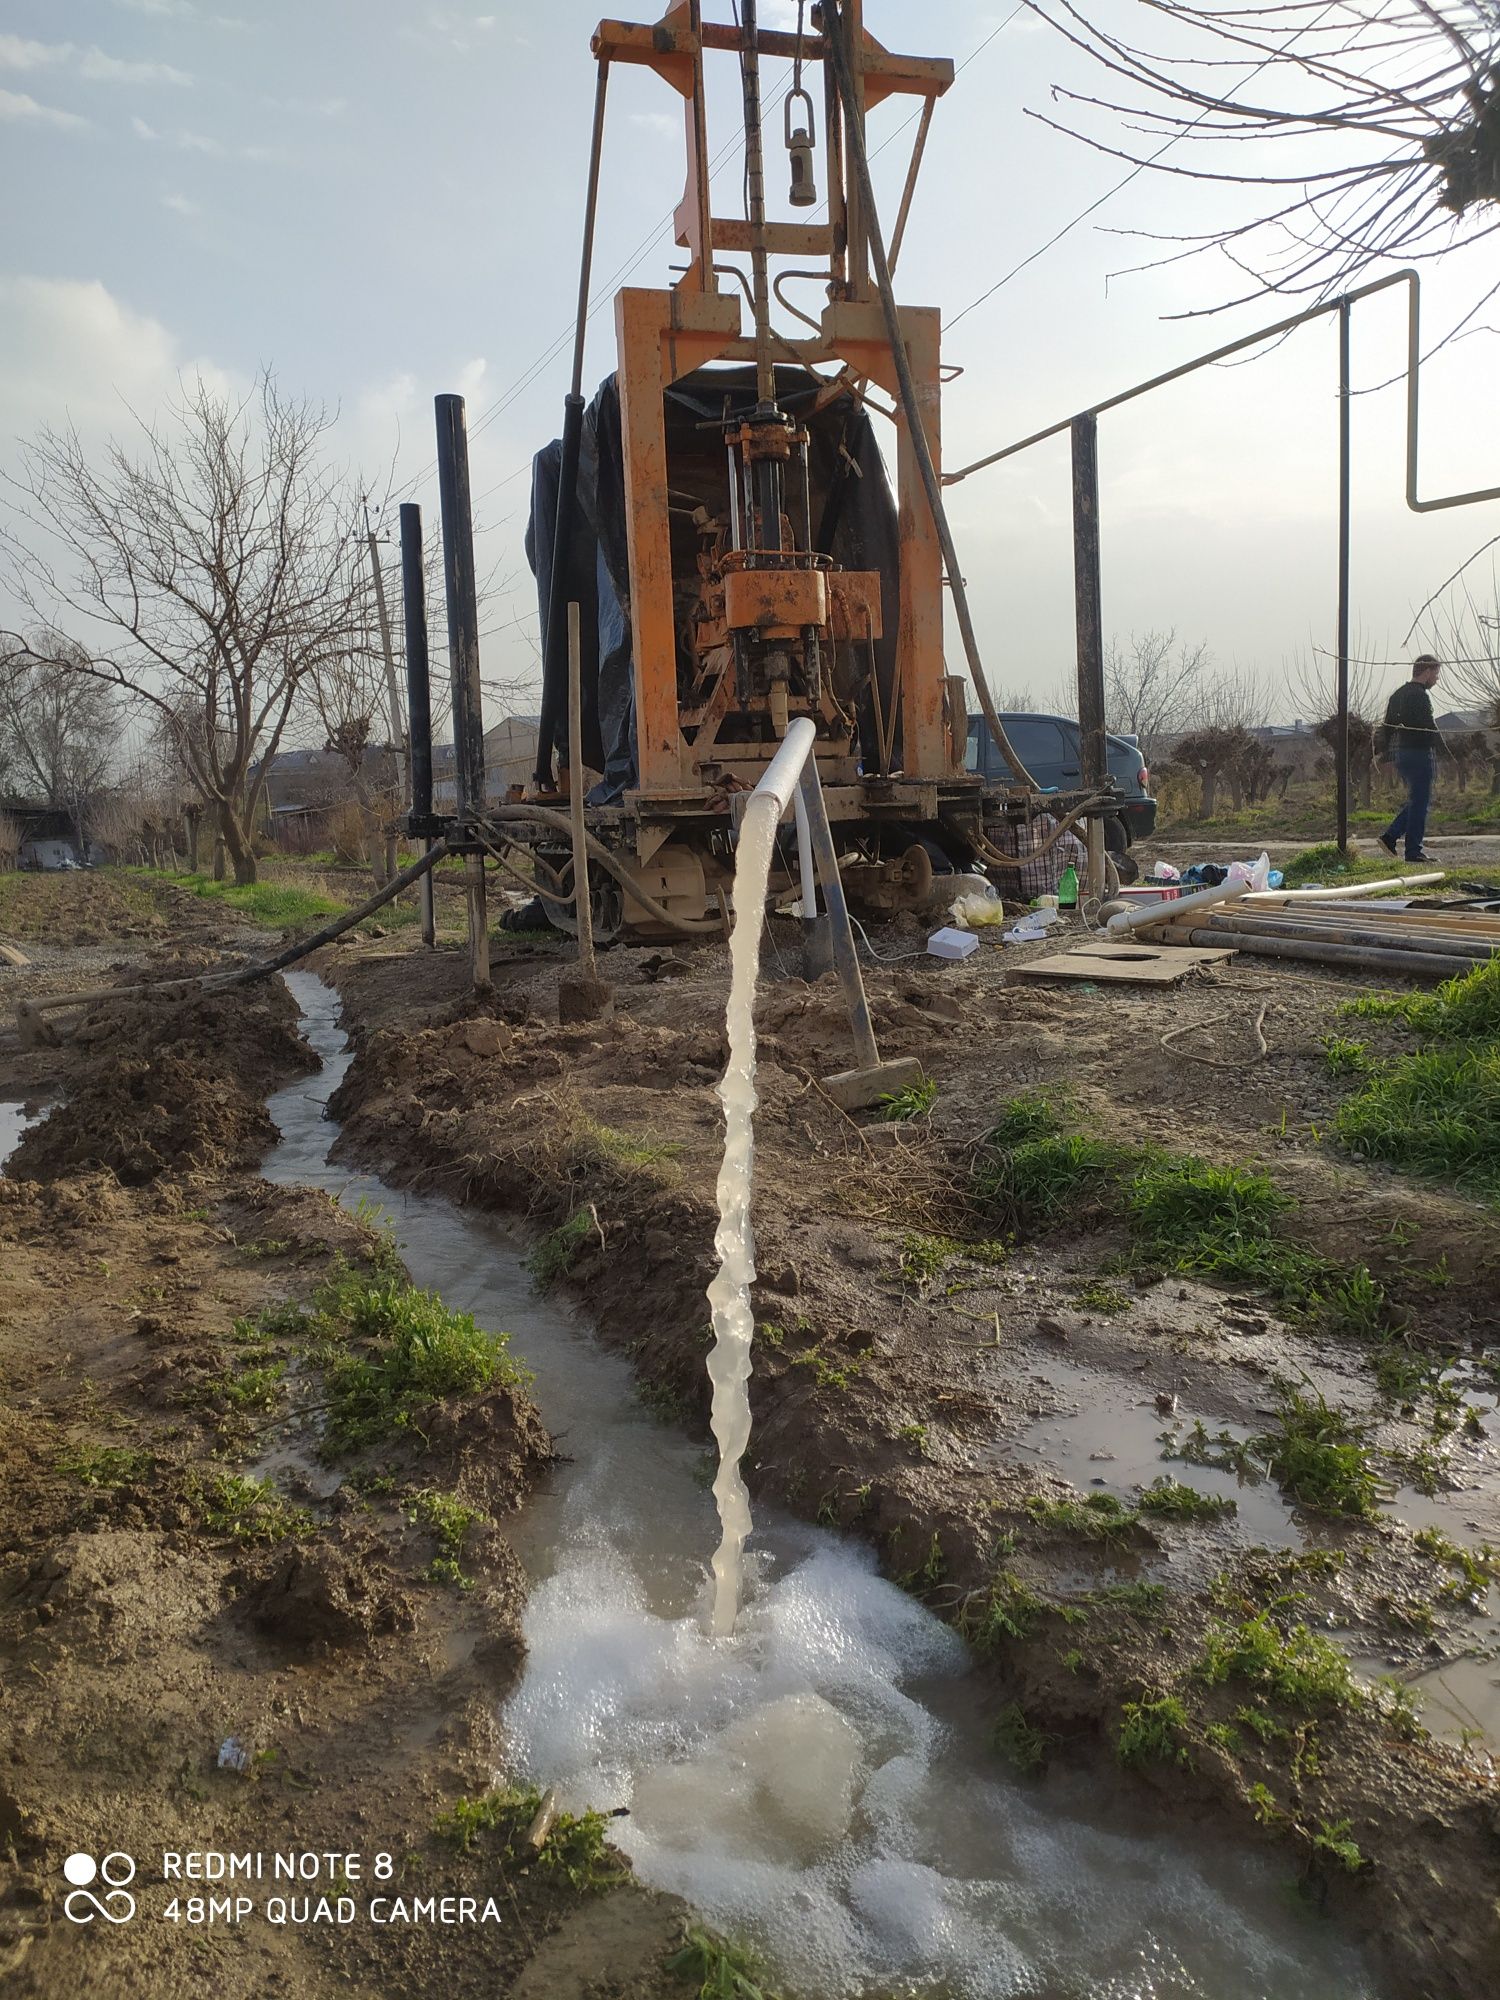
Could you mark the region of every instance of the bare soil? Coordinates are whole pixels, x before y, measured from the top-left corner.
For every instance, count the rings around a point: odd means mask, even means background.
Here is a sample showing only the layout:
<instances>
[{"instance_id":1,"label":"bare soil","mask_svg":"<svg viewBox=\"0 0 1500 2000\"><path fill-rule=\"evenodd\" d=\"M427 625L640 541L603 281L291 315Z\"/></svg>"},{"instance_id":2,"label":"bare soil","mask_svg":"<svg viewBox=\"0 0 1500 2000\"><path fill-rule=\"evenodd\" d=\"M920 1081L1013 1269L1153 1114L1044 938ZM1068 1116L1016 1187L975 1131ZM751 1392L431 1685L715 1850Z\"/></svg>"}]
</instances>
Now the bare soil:
<instances>
[{"instance_id":1,"label":"bare soil","mask_svg":"<svg viewBox=\"0 0 1500 2000\"><path fill-rule=\"evenodd\" d=\"M987 1657L994 1704L1018 1703L1057 1761L1091 1772L1133 1821L1207 1814L1274 1848L1321 1909L1376 1944L1394 1996L1492 1997L1499 1944L1500 1795L1488 1753L1411 1730L1383 1699L1280 1720L1266 1737L1233 1725L1245 1686L1208 1687L1193 1672L1210 1626L1289 1608L1360 1655L1415 1668L1489 1644L1482 1603L1462 1598L1412 1525L1496 1529L1494 1425L1485 1402L1444 1461L1452 1491L1366 1526L1279 1509L1287 1530L1263 1547L1267 1508L1253 1493L1226 1524L1145 1522L1108 1547L1036 1518L1037 1505L1111 1483L1113 1432L1258 1425L1274 1408L1276 1380L1305 1380L1369 1420L1380 1461L1395 1469L1419 1432L1374 1392L1367 1348L1285 1323L1263 1300L1169 1279L1134 1285L1107 1311L1091 1304L1119 1238L1087 1212L1043 1240L997 1254L970 1196L972 1161L1000 1109L1020 1091L1063 1084L1091 1128L1225 1162L1263 1161L1296 1201L1291 1226L1326 1256L1370 1263L1400 1307L1413 1348L1462 1356L1493 1336L1494 1212L1343 1158L1324 1139L1338 1095L1319 1044L1358 985L1343 976L1230 964L1175 992L1084 990L1016 982L1007 949L990 943L961 967L913 956L866 973L883 1055L918 1054L940 1090L930 1118L897 1126L846 1117L820 1086L852 1059L837 988L792 977L794 926L784 925L766 951L759 1023L753 1487L793 1509L869 1540L887 1570L944 1614L973 1622L1001 1578L1036 1602ZM330 951L320 968L339 985L357 1056L335 1105L345 1150L396 1180L528 1214L544 1229L588 1212L566 1246L567 1282L661 1407L706 1431L705 1349L721 1121L714 1088L725 1059L723 948L610 951L599 968L616 990L611 1019L559 1028L556 985L568 948L519 940L496 945L494 996L475 1002L459 955L387 945ZM1189 1707L1186 1756L1120 1777L1115 1748L1125 1705L1172 1693ZM1107 1414L1092 1465L1057 1440L1083 1396L1083 1416ZM890 926L873 943L889 959L921 952L916 929ZM1194 1020L1206 1027L1189 1045L1224 1068L1162 1048L1161 1035ZM1347 1870L1325 1846L1329 1828L1357 1843L1359 1864ZM1268 1056L1259 1060L1251 1023L1264 1002Z\"/></svg>"},{"instance_id":2,"label":"bare soil","mask_svg":"<svg viewBox=\"0 0 1500 2000\"><path fill-rule=\"evenodd\" d=\"M681 1906L632 1887L617 1855L581 1881L482 1832L465 1852L438 1833L441 1816L498 1781L495 1711L520 1668L526 1575L503 1529L551 1458L550 1439L524 1390L506 1386L435 1406L398 1450L330 1468L317 1453L318 1362L290 1335L243 1332L266 1309L307 1302L331 1271L388 1255L366 1226L314 1190L273 1188L252 1171L271 1134L263 1097L310 1062L279 984L233 1011L222 1001L102 1012L48 1061L64 1102L26 1138L0 1182L0 1887L0 1968L7 1994L43 2000L72 1996L284 1995L301 2000L346 1993L639 2000L684 1989L662 1969L680 1934ZM256 1885L304 1896L492 1899L499 1921L317 1924L188 1921L185 1897L226 1893L225 1883L163 1882L159 1858L167 1851L363 1856L361 1880L334 1857L313 1881ZM66 1855L135 1856L138 1919L121 1925L67 1920ZM440 1545L410 1503L424 1488L447 1492L481 1516L463 1539L464 1589L430 1573ZM245 1482L268 1478L268 1501L244 1511ZM390 1855L391 1881L376 1882L376 1854ZM97 884L71 877L91 911ZM185 1914L166 1920L174 1888Z\"/></svg>"}]
</instances>

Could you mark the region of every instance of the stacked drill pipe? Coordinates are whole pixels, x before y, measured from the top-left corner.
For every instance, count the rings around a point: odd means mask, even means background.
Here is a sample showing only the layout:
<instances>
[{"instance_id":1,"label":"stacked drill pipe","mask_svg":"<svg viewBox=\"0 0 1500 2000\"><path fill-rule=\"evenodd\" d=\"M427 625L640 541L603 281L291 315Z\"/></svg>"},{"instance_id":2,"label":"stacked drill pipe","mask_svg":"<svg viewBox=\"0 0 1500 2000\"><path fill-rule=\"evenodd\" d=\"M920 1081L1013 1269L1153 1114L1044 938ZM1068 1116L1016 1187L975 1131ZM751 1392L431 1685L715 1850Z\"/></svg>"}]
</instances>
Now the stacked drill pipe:
<instances>
[{"instance_id":1,"label":"stacked drill pipe","mask_svg":"<svg viewBox=\"0 0 1500 2000\"><path fill-rule=\"evenodd\" d=\"M1160 943L1225 948L1291 961L1303 961L1438 981L1464 974L1500 954L1500 917L1489 913L1386 906L1379 904L1324 903L1258 896L1227 907L1176 915L1164 904L1160 921L1136 927Z\"/></svg>"}]
</instances>

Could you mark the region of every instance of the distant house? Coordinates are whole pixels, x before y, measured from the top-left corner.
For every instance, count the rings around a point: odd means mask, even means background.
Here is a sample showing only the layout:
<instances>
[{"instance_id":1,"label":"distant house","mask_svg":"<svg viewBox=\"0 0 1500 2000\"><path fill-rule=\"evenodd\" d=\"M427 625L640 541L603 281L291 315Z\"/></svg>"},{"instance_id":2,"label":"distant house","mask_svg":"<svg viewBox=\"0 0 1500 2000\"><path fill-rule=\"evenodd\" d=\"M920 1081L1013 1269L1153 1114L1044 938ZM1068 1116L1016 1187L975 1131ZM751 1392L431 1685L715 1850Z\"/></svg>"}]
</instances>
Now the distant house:
<instances>
[{"instance_id":1,"label":"distant house","mask_svg":"<svg viewBox=\"0 0 1500 2000\"><path fill-rule=\"evenodd\" d=\"M1488 726L1490 718L1482 708L1463 711L1448 711L1435 717L1437 728L1444 732L1464 732L1483 729Z\"/></svg>"},{"instance_id":2,"label":"distant house","mask_svg":"<svg viewBox=\"0 0 1500 2000\"><path fill-rule=\"evenodd\" d=\"M81 849L73 816L65 809L51 807L34 800L0 798L0 811L20 828L20 839L17 860L19 868L31 870L58 870L90 865L103 858L96 846Z\"/></svg>"},{"instance_id":3,"label":"distant house","mask_svg":"<svg viewBox=\"0 0 1500 2000\"><path fill-rule=\"evenodd\" d=\"M507 717L485 733L484 746L487 803L498 803L512 785L528 785L534 768L539 734L540 717ZM456 809L455 749L452 744L433 746L434 808L439 813Z\"/></svg>"}]
</instances>

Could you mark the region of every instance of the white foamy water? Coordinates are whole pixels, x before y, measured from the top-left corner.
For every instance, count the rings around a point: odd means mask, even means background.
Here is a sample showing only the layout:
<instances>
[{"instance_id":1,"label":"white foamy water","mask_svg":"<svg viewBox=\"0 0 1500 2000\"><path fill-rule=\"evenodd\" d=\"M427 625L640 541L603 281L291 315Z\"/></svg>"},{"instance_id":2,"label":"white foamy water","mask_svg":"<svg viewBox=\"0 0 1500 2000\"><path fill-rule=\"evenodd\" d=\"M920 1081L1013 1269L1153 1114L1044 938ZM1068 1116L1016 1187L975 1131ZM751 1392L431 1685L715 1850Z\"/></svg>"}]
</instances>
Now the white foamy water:
<instances>
[{"instance_id":1,"label":"white foamy water","mask_svg":"<svg viewBox=\"0 0 1500 2000\"><path fill-rule=\"evenodd\" d=\"M873 1993L961 2000L1366 2000L1376 1991L1322 1923L1291 1914L1283 1885L1244 1857L1094 1825L1045 1786L1009 1783L985 1741L965 1649L951 1631L833 1538L810 1535L784 1562L752 1562L738 1629L729 1641L707 1636L699 1608L665 1615L609 1540L585 1534L532 1597L526 1616L528 1668L502 1719L523 1775L558 1788L569 1809L628 1807L610 1830L647 1884L679 1894L716 1927L751 1942L792 1989L825 1999Z\"/></svg>"},{"instance_id":2,"label":"white foamy water","mask_svg":"<svg viewBox=\"0 0 1500 2000\"><path fill-rule=\"evenodd\" d=\"M719 1449L719 1464L713 1490L722 1530L713 1560L712 1630L720 1638L733 1632L742 1590L743 1549L751 1527L749 1497L739 1467L752 1430L749 1394L754 1323L749 1289L756 1273L750 1211L753 1174L753 1116L756 1105L754 1004L770 861L780 814L778 803L769 793L752 796L742 819L736 849L730 991L727 1006L728 1060L718 1090L725 1116L725 1147L717 1184L719 1219L714 1242L721 1266L707 1291L715 1339L706 1363L712 1384L711 1428Z\"/></svg>"}]
</instances>

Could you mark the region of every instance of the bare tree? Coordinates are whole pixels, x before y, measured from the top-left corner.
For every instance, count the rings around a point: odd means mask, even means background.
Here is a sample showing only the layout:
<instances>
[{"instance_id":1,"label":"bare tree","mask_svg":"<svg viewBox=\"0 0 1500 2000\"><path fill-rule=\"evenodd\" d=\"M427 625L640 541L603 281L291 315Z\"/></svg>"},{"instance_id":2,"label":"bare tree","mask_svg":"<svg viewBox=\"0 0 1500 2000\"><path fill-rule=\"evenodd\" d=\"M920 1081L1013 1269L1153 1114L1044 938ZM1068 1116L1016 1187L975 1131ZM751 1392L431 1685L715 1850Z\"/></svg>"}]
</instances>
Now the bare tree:
<instances>
[{"instance_id":1,"label":"bare tree","mask_svg":"<svg viewBox=\"0 0 1500 2000\"><path fill-rule=\"evenodd\" d=\"M1175 627L1131 634L1125 644L1114 638L1105 653L1105 702L1107 725L1112 731L1135 735L1149 753L1163 737L1193 727L1200 690L1212 664L1212 655L1205 639L1191 645L1178 641Z\"/></svg>"},{"instance_id":2,"label":"bare tree","mask_svg":"<svg viewBox=\"0 0 1500 2000\"><path fill-rule=\"evenodd\" d=\"M1069 122L1055 126L1141 169L1265 192L1248 217L1203 234L1154 238L1179 245L1172 257L1218 248L1252 284L1231 305L1270 291L1335 296L1374 258L1426 259L1480 239L1496 229L1500 180L1500 12L1492 0L1263 0L1263 4L1184 4L1184 0L1138 0L1128 14L1154 46L1140 46L1116 10L1064 0L1026 0L1030 8L1102 67L1111 81L1100 96L1055 87L1053 95L1085 113L1109 113L1129 136L1114 144ZM1272 168L1261 141L1290 140L1284 173ZM1189 139L1193 154L1164 157Z\"/></svg>"},{"instance_id":3,"label":"bare tree","mask_svg":"<svg viewBox=\"0 0 1500 2000\"><path fill-rule=\"evenodd\" d=\"M57 630L42 630L23 641L10 634L0 638L0 765L9 769L11 782L69 815L81 860L87 856L92 816L112 762L119 737L119 699L91 670L86 651Z\"/></svg>"},{"instance_id":4,"label":"bare tree","mask_svg":"<svg viewBox=\"0 0 1500 2000\"><path fill-rule=\"evenodd\" d=\"M1444 661L1446 672L1461 693L1490 719L1500 725L1500 565L1492 551L1487 578L1476 562L1467 563L1423 608L1407 637L1418 634L1423 648Z\"/></svg>"},{"instance_id":5,"label":"bare tree","mask_svg":"<svg viewBox=\"0 0 1500 2000\"><path fill-rule=\"evenodd\" d=\"M162 419L140 423L132 447L113 439L94 462L75 429L43 430L25 452L6 540L14 588L42 616L64 606L106 630L110 646L90 653L84 670L117 687L160 720L229 851L237 883L256 879L255 838L268 770L305 678L346 643L353 610L355 518L341 482L323 455L331 417L320 407L283 396L268 372L243 400L221 397L199 380Z\"/></svg>"}]
</instances>

